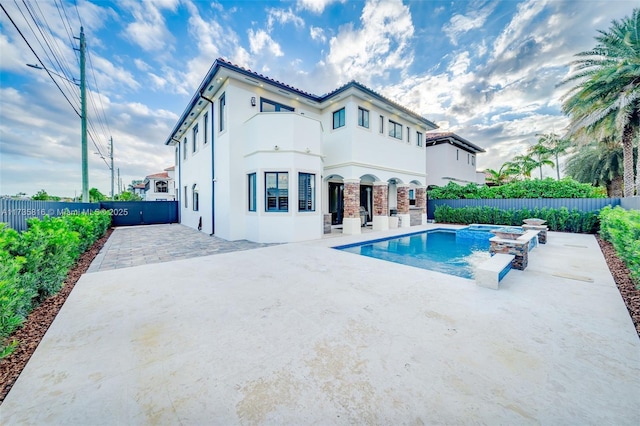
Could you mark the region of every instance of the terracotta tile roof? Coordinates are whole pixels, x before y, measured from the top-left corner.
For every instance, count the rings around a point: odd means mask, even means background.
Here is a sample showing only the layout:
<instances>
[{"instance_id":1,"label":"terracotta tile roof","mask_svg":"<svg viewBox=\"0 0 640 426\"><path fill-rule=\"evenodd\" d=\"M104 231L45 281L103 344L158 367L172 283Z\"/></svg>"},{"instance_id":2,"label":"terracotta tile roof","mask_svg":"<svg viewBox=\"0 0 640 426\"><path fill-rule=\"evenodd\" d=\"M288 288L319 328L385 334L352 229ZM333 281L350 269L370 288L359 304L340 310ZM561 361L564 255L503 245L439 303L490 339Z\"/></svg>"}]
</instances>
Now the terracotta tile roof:
<instances>
[{"instance_id":1,"label":"terracotta tile roof","mask_svg":"<svg viewBox=\"0 0 640 426\"><path fill-rule=\"evenodd\" d=\"M158 173L146 176L146 179L168 179L169 177L168 172L160 172L162 173Z\"/></svg>"},{"instance_id":2,"label":"terracotta tile roof","mask_svg":"<svg viewBox=\"0 0 640 426\"><path fill-rule=\"evenodd\" d=\"M134 185L133 184L133 188L142 189L146 188L144 183L139 183Z\"/></svg>"},{"instance_id":3,"label":"terracotta tile roof","mask_svg":"<svg viewBox=\"0 0 640 426\"><path fill-rule=\"evenodd\" d=\"M170 166L170 167L163 169L166 171L173 171L175 170L175 166Z\"/></svg>"}]
</instances>

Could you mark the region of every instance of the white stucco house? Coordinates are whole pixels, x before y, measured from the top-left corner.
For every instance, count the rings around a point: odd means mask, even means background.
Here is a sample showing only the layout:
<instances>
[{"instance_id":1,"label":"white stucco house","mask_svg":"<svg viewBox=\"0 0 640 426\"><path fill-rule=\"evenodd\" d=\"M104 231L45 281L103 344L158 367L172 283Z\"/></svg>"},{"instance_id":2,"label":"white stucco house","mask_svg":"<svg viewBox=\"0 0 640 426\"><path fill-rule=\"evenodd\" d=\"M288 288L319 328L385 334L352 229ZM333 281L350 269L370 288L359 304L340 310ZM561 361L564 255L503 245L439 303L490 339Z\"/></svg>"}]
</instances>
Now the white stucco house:
<instances>
[{"instance_id":1,"label":"white stucco house","mask_svg":"<svg viewBox=\"0 0 640 426\"><path fill-rule=\"evenodd\" d=\"M144 201L176 201L176 196L175 181L174 177L175 171L175 166L171 166L162 172L146 176L143 183L144 187L144 191L142 195Z\"/></svg>"},{"instance_id":2,"label":"white stucco house","mask_svg":"<svg viewBox=\"0 0 640 426\"><path fill-rule=\"evenodd\" d=\"M428 171L426 186L443 186L452 181L461 185L466 185L470 183L479 184L484 184L484 173L476 171L476 155L485 152L485 150L460 136L451 132L440 132L434 131L426 134L425 138L426 154L426 167Z\"/></svg>"},{"instance_id":3,"label":"white stucco house","mask_svg":"<svg viewBox=\"0 0 640 426\"><path fill-rule=\"evenodd\" d=\"M175 170L181 223L228 240L245 239L258 242L290 242L320 238L332 226L342 226L344 234L359 234L364 221L375 229L382 230L397 226L405 227L426 222L426 191L427 179L425 133L438 127L434 123L356 82L351 82L325 95L316 96L217 58L165 142L175 148Z\"/></svg>"}]
</instances>

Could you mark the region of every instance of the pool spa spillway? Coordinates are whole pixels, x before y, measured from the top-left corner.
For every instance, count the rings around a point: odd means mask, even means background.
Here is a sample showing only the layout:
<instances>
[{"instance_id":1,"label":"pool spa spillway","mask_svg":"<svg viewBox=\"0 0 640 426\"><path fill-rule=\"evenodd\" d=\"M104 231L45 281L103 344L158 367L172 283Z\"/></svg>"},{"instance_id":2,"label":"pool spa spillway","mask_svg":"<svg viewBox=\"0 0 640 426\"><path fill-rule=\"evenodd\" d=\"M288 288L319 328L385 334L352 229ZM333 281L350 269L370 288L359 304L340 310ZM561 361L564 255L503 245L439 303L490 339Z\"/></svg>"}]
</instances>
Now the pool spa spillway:
<instances>
[{"instance_id":1,"label":"pool spa spillway","mask_svg":"<svg viewBox=\"0 0 640 426\"><path fill-rule=\"evenodd\" d=\"M475 266L489 259L489 239L495 235L489 231L502 227L489 225L472 225L457 230L449 229L436 229L358 243L333 247L337 249L379 259L466 278L473 279Z\"/></svg>"}]
</instances>

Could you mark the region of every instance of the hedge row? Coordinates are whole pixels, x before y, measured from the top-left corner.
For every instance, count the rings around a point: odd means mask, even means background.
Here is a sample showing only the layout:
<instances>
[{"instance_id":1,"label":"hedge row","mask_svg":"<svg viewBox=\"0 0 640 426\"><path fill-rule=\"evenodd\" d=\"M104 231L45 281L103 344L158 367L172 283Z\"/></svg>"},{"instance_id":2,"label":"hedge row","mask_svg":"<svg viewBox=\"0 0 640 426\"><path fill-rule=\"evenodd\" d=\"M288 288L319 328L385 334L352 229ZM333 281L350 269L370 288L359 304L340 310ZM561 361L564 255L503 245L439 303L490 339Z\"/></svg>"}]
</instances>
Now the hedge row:
<instances>
[{"instance_id":1,"label":"hedge row","mask_svg":"<svg viewBox=\"0 0 640 426\"><path fill-rule=\"evenodd\" d=\"M600 234L602 238L612 243L618 255L625 263L629 269L632 279L635 283L637 288L640 288L640 211L636 210L626 210L620 207L604 207L600 213Z\"/></svg>"},{"instance_id":2,"label":"hedge row","mask_svg":"<svg viewBox=\"0 0 640 426\"><path fill-rule=\"evenodd\" d=\"M581 233L596 233L598 226L598 217L597 212L582 212L576 209L569 210L565 207L558 209L547 208L537 209L529 209L525 208L518 210L504 210L489 206L477 207L453 208L446 205L436 206L434 217L436 222L447 223L469 224L473 223L515 226L521 226L526 218L539 218L547 221L546 225L553 231L559 231Z\"/></svg>"},{"instance_id":3,"label":"hedge row","mask_svg":"<svg viewBox=\"0 0 640 426\"><path fill-rule=\"evenodd\" d=\"M524 198L606 198L606 189L595 187L589 184L583 184L568 178L557 180L547 178L542 180L529 180L517 181L499 186L488 187L471 183L465 186L450 182L442 187L436 187L428 191L428 198L433 200L440 199L501 199Z\"/></svg>"},{"instance_id":4,"label":"hedge row","mask_svg":"<svg viewBox=\"0 0 640 426\"><path fill-rule=\"evenodd\" d=\"M111 223L111 214L104 210L89 214L73 215L51 218L47 216L42 220L35 218L28 220L28 229L20 234L0 223L0 358L11 352L16 342L5 343L6 338L21 325L31 311L47 297L59 291L69 270L81 254L106 232Z\"/></svg>"}]
</instances>

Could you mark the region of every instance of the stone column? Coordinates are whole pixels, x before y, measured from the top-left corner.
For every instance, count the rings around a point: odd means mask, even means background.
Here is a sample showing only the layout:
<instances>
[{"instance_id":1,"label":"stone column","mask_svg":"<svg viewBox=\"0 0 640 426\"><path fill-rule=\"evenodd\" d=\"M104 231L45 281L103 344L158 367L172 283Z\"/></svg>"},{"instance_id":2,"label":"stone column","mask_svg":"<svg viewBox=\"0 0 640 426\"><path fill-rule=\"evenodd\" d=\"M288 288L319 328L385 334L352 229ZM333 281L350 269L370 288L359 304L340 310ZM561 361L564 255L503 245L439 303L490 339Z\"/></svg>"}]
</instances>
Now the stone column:
<instances>
[{"instance_id":1,"label":"stone column","mask_svg":"<svg viewBox=\"0 0 640 426\"><path fill-rule=\"evenodd\" d=\"M415 188L416 194L416 208L421 209L421 224L423 225L427 223L426 206L427 206L426 199L426 186L419 186Z\"/></svg>"},{"instance_id":2,"label":"stone column","mask_svg":"<svg viewBox=\"0 0 640 426\"><path fill-rule=\"evenodd\" d=\"M360 210L360 179L344 179L344 207L343 230L343 235L355 235L361 233L361 221L359 212Z\"/></svg>"},{"instance_id":3,"label":"stone column","mask_svg":"<svg viewBox=\"0 0 640 426\"><path fill-rule=\"evenodd\" d=\"M410 216L409 209L410 205L409 196L409 191L410 185L406 184L397 184L397 203L399 223L400 228L410 227Z\"/></svg>"},{"instance_id":4,"label":"stone column","mask_svg":"<svg viewBox=\"0 0 640 426\"><path fill-rule=\"evenodd\" d=\"M380 230L384 231L389 229L388 208L388 184L385 182L374 182L373 187L374 192L373 195L373 230Z\"/></svg>"}]
</instances>

